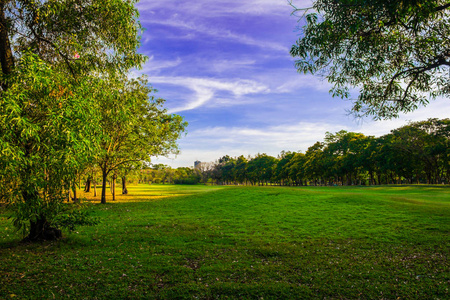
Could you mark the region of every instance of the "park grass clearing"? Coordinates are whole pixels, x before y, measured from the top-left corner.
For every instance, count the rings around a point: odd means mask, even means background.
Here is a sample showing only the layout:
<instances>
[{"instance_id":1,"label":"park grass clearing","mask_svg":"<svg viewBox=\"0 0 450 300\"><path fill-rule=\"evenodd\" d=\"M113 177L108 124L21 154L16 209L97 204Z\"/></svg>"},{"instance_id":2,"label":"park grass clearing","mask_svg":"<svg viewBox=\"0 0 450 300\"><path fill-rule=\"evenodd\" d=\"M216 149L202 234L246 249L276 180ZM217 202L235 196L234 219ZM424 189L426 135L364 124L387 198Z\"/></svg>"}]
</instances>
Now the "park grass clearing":
<instances>
[{"instance_id":1,"label":"park grass clearing","mask_svg":"<svg viewBox=\"0 0 450 300\"><path fill-rule=\"evenodd\" d=\"M88 210L102 221L98 226L78 228L76 232L65 232L65 238L59 241L34 244L22 244L6 219L8 211L0 211L0 299L60 299L64 298L83 299L227 299L283 299L294 298L311 299L449 299L449 276L450 188L442 186L353 187L228 187L140 185L129 188L130 194L118 197L117 202L100 205L98 199L88 198Z\"/></svg>"}]
</instances>

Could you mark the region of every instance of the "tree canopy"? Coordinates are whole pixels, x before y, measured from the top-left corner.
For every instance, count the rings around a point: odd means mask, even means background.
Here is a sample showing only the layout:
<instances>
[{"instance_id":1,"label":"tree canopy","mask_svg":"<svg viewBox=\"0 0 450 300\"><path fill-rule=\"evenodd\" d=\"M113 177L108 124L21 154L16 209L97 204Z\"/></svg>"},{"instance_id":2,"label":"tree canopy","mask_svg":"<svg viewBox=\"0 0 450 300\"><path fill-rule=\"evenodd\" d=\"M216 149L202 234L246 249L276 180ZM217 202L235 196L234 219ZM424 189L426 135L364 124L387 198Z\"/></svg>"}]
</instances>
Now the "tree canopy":
<instances>
[{"instance_id":1,"label":"tree canopy","mask_svg":"<svg viewBox=\"0 0 450 300\"><path fill-rule=\"evenodd\" d=\"M409 0L405 1L387 0L346 0L342 1L330 0L316 0L311 8L296 8L291 0L295 14L301 13L306 23L301 30L301 36L291 50L291 55L297 59L295 65L299 72L323 75L333 86L331 90L332 95L344 98L352 98L351 93L358 93L358 97L354 100L352 112L359 116L371 116L377 119L386 119L396 117L402 112L409 112L428 103L430 99L440 96L448 97L450 93L449 69L450 65L450 25L449 14L450 2L443 0Z\"/></svg>"}]
</instances>

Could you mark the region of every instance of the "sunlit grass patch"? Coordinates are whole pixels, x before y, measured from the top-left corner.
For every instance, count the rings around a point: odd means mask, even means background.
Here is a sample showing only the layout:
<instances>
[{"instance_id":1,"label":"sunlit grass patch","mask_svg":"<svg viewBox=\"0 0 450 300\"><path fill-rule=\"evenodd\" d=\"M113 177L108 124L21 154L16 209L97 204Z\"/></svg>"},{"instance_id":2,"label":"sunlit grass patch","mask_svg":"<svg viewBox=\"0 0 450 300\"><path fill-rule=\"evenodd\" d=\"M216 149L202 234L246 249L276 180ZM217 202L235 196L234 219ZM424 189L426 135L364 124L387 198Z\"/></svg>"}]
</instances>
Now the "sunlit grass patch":
<instances>
[{"instance_id":1,"label":"sunlit grass patch","mask_svg":"<svg viewBox=\"0 0 450 300\"><path fill-rule=\"evenodd\" d=\"M109 186L106 193L106 202L119 203L149 201L155 201L171 197L185 196L217 190L223 188L216 186L190 185L185 186L181 185L155 185L144 184L140 185L128 186L128 194L123 195L119 186L116 187L116 193L114 201ZM83 191L78 191L78 196L87 200L88 201L93 203L100 202L101 192L101 186L97 186L97 195L95 198L94 195L93 188L91 188L91 192L87 193Z\"/></svg>"}]
</instances>

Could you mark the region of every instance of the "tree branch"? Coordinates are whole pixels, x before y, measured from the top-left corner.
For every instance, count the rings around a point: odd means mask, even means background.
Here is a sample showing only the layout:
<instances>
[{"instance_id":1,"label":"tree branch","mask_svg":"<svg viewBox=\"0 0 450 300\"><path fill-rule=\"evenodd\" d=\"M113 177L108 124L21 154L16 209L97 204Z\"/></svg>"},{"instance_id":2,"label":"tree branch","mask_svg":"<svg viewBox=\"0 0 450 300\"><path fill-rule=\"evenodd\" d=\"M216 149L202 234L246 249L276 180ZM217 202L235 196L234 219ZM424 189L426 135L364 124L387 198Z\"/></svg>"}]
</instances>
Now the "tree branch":
<instances>
[{"instance_id":1,"label":"tree branch","mask_svg":"<svg viewBox=\"0 0 450 300\"><path fill-rule=\"evenodd\" d=\"M437 62L433 64L426 66L421 67L417 67L400 72L395 74L391 79L385 91L384 98L385 96L386 98L387 94L388 87L390 87L396 79L403 75L408 73L417 75L416 76L416 78L412 80L414 81L416 79L419 74L433 69L438 67L444 65L450 66L450 62L446 61L444 57L446 54L442 55L444 56L439 57Z\"/></svg>"},{"instance_id":2,"label":"tree branch","mask_svg":"<svg viewBox=\"0 0 450 300\"><path fill-rule=\"evenodd\" d=\"M70 63L68 62L72 59L69 58L64 54L62 52L53 42L37 34L33 27L31 26L29 26L29 28L34 36L39 40L44 42L48 44L57 51L57 52L64 60L69 69L70 72L74 78L75 79L76 79L76 75Z\"/></svg>"},{"instance_id":3,"label":"tree branch","mask_svg":"<svg viewBox=\"0 0 450 300\"><path fill-rule=\"evenodd\" d=\"M446 9L450 7L450 3L449 3L436 7L435 12L438 12Z\"/></svg>"}]
</instances>

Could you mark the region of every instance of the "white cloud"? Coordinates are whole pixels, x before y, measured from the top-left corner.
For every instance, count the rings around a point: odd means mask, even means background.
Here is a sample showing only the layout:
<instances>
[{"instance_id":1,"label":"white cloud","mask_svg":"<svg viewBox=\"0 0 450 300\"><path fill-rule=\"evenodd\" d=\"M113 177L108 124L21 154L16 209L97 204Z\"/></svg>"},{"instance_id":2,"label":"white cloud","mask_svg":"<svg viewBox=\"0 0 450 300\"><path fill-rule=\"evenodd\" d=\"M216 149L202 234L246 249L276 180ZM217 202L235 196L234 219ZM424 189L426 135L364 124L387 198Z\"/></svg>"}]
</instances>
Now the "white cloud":
<instances>
[{"instance_id":1,"label":"white cloud","mask_svg":"<svg viewBox=\"0 0 450 300\"><path fill-rule=\"evenodd\" d=\"M170 113L174 113L197 108L204 105L212 100L218 91L225 91L230 93L237 97L249 94L262 93L266 93L270 90L265 86L255 81L238 79L232 81L228 80L224 80L204 78L180 77L160 77L156 76L150 78L151 83L161 83L181 86L192 90L194 93L193 97L184 105L179 107L173 108L169 110Z\"/></svg>"}]
</instances>

